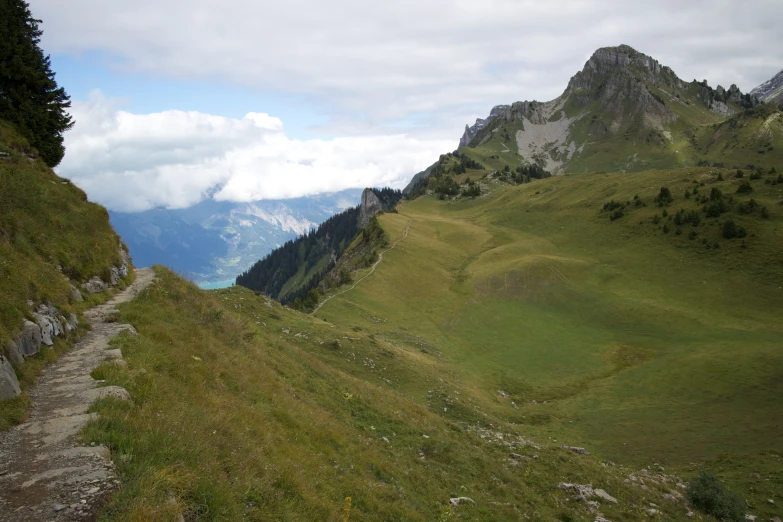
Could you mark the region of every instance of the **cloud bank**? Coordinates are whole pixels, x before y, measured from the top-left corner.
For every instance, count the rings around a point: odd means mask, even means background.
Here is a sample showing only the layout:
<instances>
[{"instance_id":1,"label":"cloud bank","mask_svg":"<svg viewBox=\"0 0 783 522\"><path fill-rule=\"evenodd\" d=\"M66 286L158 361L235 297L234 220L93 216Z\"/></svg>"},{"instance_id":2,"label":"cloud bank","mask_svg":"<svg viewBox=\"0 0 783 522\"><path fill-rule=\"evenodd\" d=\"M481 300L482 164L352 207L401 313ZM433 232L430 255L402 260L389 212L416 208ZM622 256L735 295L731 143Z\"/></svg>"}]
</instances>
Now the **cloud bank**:
<instances>
[{"instance_id":1,"label":"cloud bank","mask_svg":"<svg viewBox=\"0 0 783 522\"><path fill-rule=\"evenodd\" d=\"M416 115L441 128L485 113L492 105L526 99L546 101L560 95L567 82L596 48L625 43L653 56L687 80L707 78L714 84L737 84L746 92L783 68L783 33L779 29L783 6L780 0L746 0L740 5L734 0L661 0L654 2L618 2L614 0L427 0L397 0L393 2L322 1L214 0L31 0L33 13L44 20L44 45L49 53L80 53L98 51L112 68L181 79L218 80L257 89L300 94L324 104L337 122L349 119L355 126L380 126Z\"/></svg>"},{"instance_id":2,"label":"cloud bank","mask_svg":"<svg viewBox=\"0 0 783 522\"><path fill-rule=\"evenodd\" d=\"M96 91L88 102L75 102L72 111L77 124L66 136L67 154L58 169L59 174L72 180L86 191L91 198L113 210L133 212L156 207L185 208L211 196L218 200L253 201L264 199L282 199L369 186L388 186L402 188L414 174L433 162L440 154L454 147L453 140L416 139L402 134L373 136L344 137L327 140L297 140L287 137L280 119L261 113L250 113L240 120L196 112L168 111L150 114L134 114L117 109L112 102Z\"/></svg>"}]
</instances>

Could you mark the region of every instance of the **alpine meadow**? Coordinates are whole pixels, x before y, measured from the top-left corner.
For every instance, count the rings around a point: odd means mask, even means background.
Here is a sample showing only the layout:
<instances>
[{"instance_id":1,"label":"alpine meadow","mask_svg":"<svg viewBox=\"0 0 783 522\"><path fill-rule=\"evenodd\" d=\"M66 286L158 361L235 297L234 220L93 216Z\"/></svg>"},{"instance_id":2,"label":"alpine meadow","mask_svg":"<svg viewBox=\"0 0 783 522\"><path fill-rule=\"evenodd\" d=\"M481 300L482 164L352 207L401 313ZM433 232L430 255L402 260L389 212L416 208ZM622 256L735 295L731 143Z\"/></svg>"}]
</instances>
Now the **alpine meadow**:
<instances>
[{"instance_id":1,"label":"alpine meadow","mask_svg":"<svg viewBox=\"0 0 783 522\"><path fill-rule=\"evenodd\" d=\"M672 68L627 45L598 48L553 101L503 101L453 139L456 148L410 172L402 185L362 187L361 203L352 208L338 190L303 196L291 210L275 199L275 212L251 201L209 200L230 184L210 186L192 207L173 205L111 215L131 232L125 242L110 225L110 213L55 167L69 154L70 98L56 82L37 21L24 0L0 1L0 521L505 521L782 521L783 494L783 72L750 91L680 79ZM164 263L133 267L136 245L205 274L214 260L207 247L223 248L220 277L268 244L268 254L234 271L235 285L206 291ZM236 140L292 143L305 164L318 166L304 139L257 134L248 138L233 129ZM173 137L161 146L179 158L197 153ZM284 242L276 221L291 235L303 223L311 228ZM203 173L193 166L182 183L198 182ZM297 212L324 217L317 227ZM131 142L157 130L134 129ZM204 132L230 125L214 118ZM129 110L115 119L129 129Z\"/></svg>"}]
</instances>

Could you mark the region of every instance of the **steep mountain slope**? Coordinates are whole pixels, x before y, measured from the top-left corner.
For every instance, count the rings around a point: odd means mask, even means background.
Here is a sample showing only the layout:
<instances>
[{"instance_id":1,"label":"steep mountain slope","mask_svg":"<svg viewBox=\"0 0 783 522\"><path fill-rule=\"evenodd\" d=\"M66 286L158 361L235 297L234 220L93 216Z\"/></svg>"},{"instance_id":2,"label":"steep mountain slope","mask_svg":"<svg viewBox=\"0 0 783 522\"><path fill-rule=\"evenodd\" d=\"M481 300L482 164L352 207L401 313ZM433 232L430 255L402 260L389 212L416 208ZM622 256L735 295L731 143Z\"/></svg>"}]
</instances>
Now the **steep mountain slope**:
<instances>
[{"instance_id":1,"label":"steep mountain slope","mask_svg":"<svg viewBox=\"0 0 783 522\"><path fill-rule=\"evenodd\" d=\"M100 298L90 294L116 284L123 285L122 276L127 274L128 260L119 238L110 226L106 209L88 201L84 192L52 172L25 139L10 124L0 121L0 399L17 396L9 401L0 400L0 429L5 429L23 419L30 399L13 383L18 376L23 391L31 385L45 363L65 348L74 336L77 326L76 315Z\"/></svg>"},{"instance_id":2,"label":"steep mountain slope","mask_svg":"<svg viewBox=\"0 0 783 522\"><path fill-rule=\"evenodd\" d=\"M128 245L131 253L140 265L163 264L199 282L212 282L232 280L242 271L277 247L309 230L333 215L357 204L361 190L352 189L339 192L286 200L269 200L247 203L220 202L209 199L186 209L157 209L136 213L110 212L112 223Z\"/></svg>"},{"instance_id":3,"label":"steep mountain slope","mask_svg":"<svg viewBox=\"0 0 783 522\"><path fill-rule=\"evenodd\" d=\"M512 169L521 164L536 164L552 173L612 171L638 171L654 168L672 168L713 161L733 166L758 165L768 167L783 158L783 145L773 132L773 142L760 135L734 133L730 139L741 142L752 154L737 153L736 148L721 149L720 154L707 153L698 145L714 136L717 125L745 111L743 125L764 133L759 129L779 126L777 116L770 122L768 113L760 114L746 111L757 106L758 100L748 94L742 94L736 86L711 88L706 82L684 82L672 70L646 55L624 45L597 50L578 73L573 76L563 94L550 102L525 101L494 107L489 117L466 129L460 142L460 151L491 168L500 169L508 164Z\"/></svg>"},{"instance_id":4,"label":"steep mountain slope","mask_svg":"<svg viewBox=\"0 0 783 522\"><path fill-rule=\"evenodd\" d=\"M321 280L334 266L338 259L354 240L358 232L367 226L371 217L379 212L393 209L402 196L401 191L389 189L365 189L362 194L361 204L329 218L316 228L275 249L236 278L236 284L268 295L286 304L306 299L309 292L317 287ZM307 307L312 308L315 304L316 297L311 295Z\"/></svg>"},{"instance_id":5,"label":"steep mountain slope","mask_svg":"<svg viewBox=\"0 0 783 522\"><path fill-rule=\"evenodd\" d=\"M751 90L750 94L767 103L783 103L783 69L774 76L774 77Z\"/></svg>"}]
</instances>

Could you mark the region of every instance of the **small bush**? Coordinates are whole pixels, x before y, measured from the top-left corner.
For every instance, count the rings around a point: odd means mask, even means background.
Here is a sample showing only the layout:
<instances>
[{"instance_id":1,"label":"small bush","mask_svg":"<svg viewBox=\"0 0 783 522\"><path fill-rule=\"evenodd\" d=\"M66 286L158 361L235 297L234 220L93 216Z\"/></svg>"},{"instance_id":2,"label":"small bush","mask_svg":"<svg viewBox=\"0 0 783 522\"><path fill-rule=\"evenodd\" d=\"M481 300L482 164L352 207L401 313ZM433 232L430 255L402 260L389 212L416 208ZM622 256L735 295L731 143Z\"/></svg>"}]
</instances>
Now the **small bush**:
<instances>
[{"instance_id":1,"label":"small bush","mask_svg":"<svg viewBox=\"0 0 783 522\"><path fill-rule=\"evenodd\" d=\"M738 237L741 238L747 236L746 230L742 227L737 225L734 221L730 219L725 222L723 228L722 234L725 239L730 239Z\"/></svg>"},{"instance_id":2,"label":"small bush","mask_svg":"<svg viewBox=\"0 0 783 522\"><path fill-rule=\"evenodd\" d=\"M723 195L721 191L717 188L713 187L711 190L710 195L710 201L717 201L721 199Z\"/></svg>"},{"instance_id":3,"label":"small bush","mask_svg":"<svg viewBox=\"0 0 783 522\"><path fill-rule=\"evenodd\" d=\"M673 201L673 198L670 190L666 187L660 187L660 191L658 196L656 196L655 201L659 206L663 206L667 205Z\"/></svg>"},{"instance_id":4,"label":"small bush","mask_svg":"<svg viewBox=\"0 0 783 522\"><path fill-rule=\"evenodd\" d=\"M668 225L666 224L664 224L663 229L662 229L664 234L667 234L670 230Z\"/></svg>"},{"instance_id":5,"label":"small bush","mask_svg":"<svg viewBox=\"0 0 783 522\"><path fill-rule=\"evenodd\" d=\"M741 203L737 207L739 212L743 214L749 214L753 212L758 206L757 202L751 198L749 201Z\"/></svg>"},{"instance_id":6,"label":"small bush","mask_svg":"<svg viewBox=\"0 0 783 522\"><path fill-rule=\"evenodd\" d=\"M624 210L622 208L618 208L618 209L613 210L610 215L610 221L613 221L620 218L624 216L625 214Z\"/></svg>"},{"instance_id":7,"label":"small bush","mask_svg":"<svg viewBox=\"0 0 783 522\"><path fill-rule=\"evenodd\" d=\"M765 219L769 219L770 215L768 209L764 206L762 206L761 209L761 217Z\"/></svg>"},{"instance_id":8,"label":"small bush","mask_svg":"<svg viewBox=\"0 0 783 522\"><path fill-rule=\"evenodd\" d=\"M705 213L707 217L717 217L729 210L728 206L722 199L717 201L713 201L704 207Z\"/></svg>"},{"instance_id":9,"label":"small bush","mask_svg":"<svg viewBox=\"0 0 783 522\"><path fill-rule=\"evenodd\" d=\"M743 171L738 169L736 172L735 177L735 178L739 179L744 177L744 173Z\"/></svg>"},{"instance_id":10,"label":"small bush","mask_svg":"<svg viewBox=\"0 0 783 522\"><path fill-rule=\"evenodd\" d=\"M736 193L743 194L749 193L753 191L753 189L749 182L745 180L743 180L739 186L736 191Z\"/></svg>"},{"instance_id":11,"label":"small bush","mask_svg":"<svg viewBox=\"0 0 783 522\"><path fill-rule=\"evenodd\" d=\"M620 209L624 208L625 204L621 202L613 200L612 200L608 202L605 202L603 206L602 211L611 211L616 209Z\"/></svg>"},{"instance_id":12,"label":"small bush","mask_svg":"<svg viewBox=\"0 0 783 522\"><path fill-rule=\"evenodd\" d=\"M710 472L705 471L689 483L687 493L688 499L695 508L722 521L740 522L744 520L744 503L739 496L727 490L720 482L715 475Z\"/></svg>"}]
</instances>

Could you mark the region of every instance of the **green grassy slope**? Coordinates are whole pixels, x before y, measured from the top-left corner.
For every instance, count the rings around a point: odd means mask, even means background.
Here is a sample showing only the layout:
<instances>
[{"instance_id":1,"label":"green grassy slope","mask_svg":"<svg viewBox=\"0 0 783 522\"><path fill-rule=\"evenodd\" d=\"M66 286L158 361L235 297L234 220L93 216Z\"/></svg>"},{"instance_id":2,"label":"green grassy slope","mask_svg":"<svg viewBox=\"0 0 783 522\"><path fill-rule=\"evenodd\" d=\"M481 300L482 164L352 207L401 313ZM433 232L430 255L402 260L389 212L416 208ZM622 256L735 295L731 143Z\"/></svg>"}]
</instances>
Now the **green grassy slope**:
<instances>
[{"instance_id":1,"label":"green grassy slope","mask_svg":"<svg viewBox=\"0 0 783 522\"><path fill-rule=\"evenodd\" d=\"M240 287L205 293L165 269L157 269L158 282L121 308L121 320L133 323L140 335L116 337L114 347L121 348L129 367L102 366L93 375L129 389L133 402L104 400L94 408L102 417L84 429L85 440L109 445L123 480L123 488L107 505L103 520L170 520L182 513L186 520L500 520L594 520L583 503L569 501L571 495L557 488L559 482L593 483L619 499L619 504L604 503L600 509L610 520L637 521L648 501L657 503L667 519L685 519L686 508L661 498L675 483L646 490L624 483L630 469L603 466L598 459L559 448L560 442L545 440L530 444L527 426L507 421L484 406L459 368L446 361L446 347L433 345L406 326L390 330L392 310L378 316L349 315L336 324L296 312ZM450 497L468 496L476 503L449 507ZM391 214L384 217L391 231L404 218ZM345 517L346 496L351 498L351 509Z\"/></svg>"},{"instance_id":2,"label":"green grassy slope","mask_svg":"<svg viewBox=\"0 0 783 522\"><path fill-rule=\"evenodd\" d=\"M783 391L783 353L780 311L783 307L783 187L772 174L752 181L752 194L735 194L740 182L731 171L696 168L633 174L599 174L562 176L516 187L497 184L489 197L443 203L427 196L404 204L399 215L382 216L386 230L401 230L404 222L414 219L408 238L387 254L375 274L352 291L330 300L317 314L330 321L348 321L373 334L421 346L427 357L448 367L479 410L524 425L527 433L585 444L607 458L637 465L655 462L681 467L730 455L721 465L726 474L744 477L738 487L749 488L745 468L763 468L783 450L780 396ZM697 199L715 187L723 192L731 210L717 218L702 217L699 226L674 224L678 209L702 211ZM612 199L630 203L637 194L645 206L630 206L625 216L612 222L601 206ZM724 223L730 219L747 230L747 238L726 240L721 236ZM662 209L653 202L661 186L669 186L675 201ZM752 197L758 203L748 215L737 210ZM459 410L443 414L456 420L476 414ZM699 195L685 198L696 186ZM779 471L775 483L783 484Z\"/></svg>"},{"instance_id":3,"label":"green grassy slope","mask_svg":"<svg viewBox=\"0 0 783 522\"><path fill-rule=\"evenodd\" d=\"M56 175L40 159L30 160L27 155L36 153L8 124L0 121L0 151L10 155L0 161L0 348L22 329L22 322L32 311L26 302L53 304L64 311L77 313L101 299L97 296L86 296L87 302L76 303L72 301L70 284L76 286L96 275L108 281L110 267L121 264L118 249L120 240L109 224L108 213L103 207L88 202L83 191ZM16 369L23 390L30 386L46 361L65 348L66 343L58 338L54 351L46 350ZM5 429L23 420L30 400L24 395L15 399L0 402L0 429Z\"/></svg>"}]
</instances>

